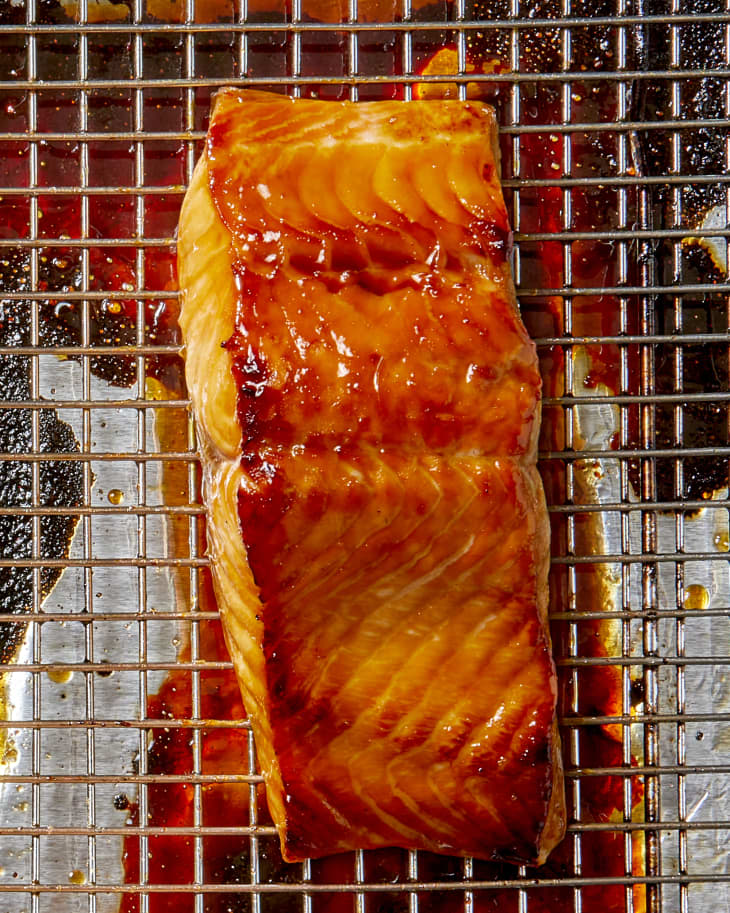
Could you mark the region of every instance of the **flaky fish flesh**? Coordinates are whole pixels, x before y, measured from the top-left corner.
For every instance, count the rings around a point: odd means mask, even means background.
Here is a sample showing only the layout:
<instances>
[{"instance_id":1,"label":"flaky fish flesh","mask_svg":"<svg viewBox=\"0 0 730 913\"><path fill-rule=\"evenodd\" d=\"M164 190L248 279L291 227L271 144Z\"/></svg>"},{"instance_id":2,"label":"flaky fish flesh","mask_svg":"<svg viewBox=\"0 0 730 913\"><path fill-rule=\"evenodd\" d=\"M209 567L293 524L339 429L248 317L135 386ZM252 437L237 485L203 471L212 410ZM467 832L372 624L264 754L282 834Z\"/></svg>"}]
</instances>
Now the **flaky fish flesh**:
<instances>
[{"instance_id":1,"label":"flaky fish flesh","mask_svg":"<svg viewBox=\"0 0 730 913\"><path fill-rule=\"evenodd\" d=\"M187 377L201 443L210 558L225 634L254 734L271 814L290 862L357 848L392 846L540 864L565 832L564 790L556 716L556 679L547 624L548 519L536 462L541 387L535 350L519 317L509 263L510 231L499 180L494 112L485 104L457 101L327 102L228 88L217 95L205 147L181 211L178 248Z\"/></svg>"}]
</instances>

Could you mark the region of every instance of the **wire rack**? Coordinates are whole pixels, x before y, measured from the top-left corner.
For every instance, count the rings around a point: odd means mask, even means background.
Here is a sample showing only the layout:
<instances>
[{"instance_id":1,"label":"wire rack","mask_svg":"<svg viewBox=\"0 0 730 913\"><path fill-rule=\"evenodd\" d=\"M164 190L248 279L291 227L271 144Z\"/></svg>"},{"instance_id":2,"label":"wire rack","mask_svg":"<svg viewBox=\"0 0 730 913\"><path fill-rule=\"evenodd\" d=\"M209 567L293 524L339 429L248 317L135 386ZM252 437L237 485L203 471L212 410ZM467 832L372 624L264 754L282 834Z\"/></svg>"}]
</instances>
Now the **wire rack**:
<instances>
[{"instance_id":1,"label":"wire rack","mask_svg":"<svg viewBox=\"0 0 730 913\"><path fill-rule=\"evenodd\" d=\"M0 739L0 907L4 910L191 910L312 911L647 910L664 913L730 910L730 684L730 586L728 576L729 352L727 263L730 96L730 7L718 0L576 2L565 0L382 4L192 0L104 3L19 0L0 10L0 394L0 625L8 645ZM503 178L515 230L515 272L526 323L537 342L546 376L542 460L553 526L552 605L571 816L563 866L536 872L433 859L419 853L355 854L334 863L281 864L262 802L252 735L236 707L209 591L194 431L181 376L172 249L179 205L200 148L213 91L233 82L322 97L404 97L446 92L487 97L497 105L502 126ZM611 814L590 814L596 795L618 789ZM605 834L614 835L612 868L599 859ZM446 48L452 70L427 67ZM221 701L234 711L211 715Z\"/></svg>"}]
</instances>

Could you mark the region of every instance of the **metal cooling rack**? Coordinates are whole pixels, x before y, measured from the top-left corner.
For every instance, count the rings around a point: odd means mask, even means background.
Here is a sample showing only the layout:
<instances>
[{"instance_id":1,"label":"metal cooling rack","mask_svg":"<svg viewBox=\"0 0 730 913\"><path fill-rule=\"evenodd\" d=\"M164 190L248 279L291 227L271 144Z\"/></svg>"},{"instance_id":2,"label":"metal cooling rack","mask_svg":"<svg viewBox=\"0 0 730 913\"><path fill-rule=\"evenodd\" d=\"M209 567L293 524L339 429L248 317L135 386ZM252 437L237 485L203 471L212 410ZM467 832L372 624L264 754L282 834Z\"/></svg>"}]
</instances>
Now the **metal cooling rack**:
<instances>
[{"instance_id":1,"label":"metal cooling rack","mask_svg":"<svg viewBox=\"0 0 730 913\"><path fill-rule=\"evenodd\" d=\"M159 893L174 893L182 909L205 910L211 895L224 892L235 909L313 911L334 892L345 892L359 912L385 909L378 898L398 895L412 913L457 895L465 913L485 908L495 887L507 887L519 912L538 909L541 889L568 886L576 913L590 884L624 885L625 908L665 913L730 910L730 684L727 475L706 492L692 487L684 475L703 460L727 467L730 441L715 432L728 418L727 234L730 106L730 8L719 2L615 0L592 7L571 0L418 6L407 0L393 22L365 23L351 0L341 23L309 22L305 0L270 15L223 3L221 20L202 21L202 1L184 0L168 22L153 18L143 0L128 0L121 20L97 21L98 3L79 0L75 22L54 2L19 0L0 11L0 107L22 102L18 126L0 130L0 203L27 206L27 230L0 234L0 257L15 250L24 273L22 287L2 290L3 307L19 301L28 322L26 337L0 346L0 359L28 357L28 389L0 406L27 417L31 445L0 456L30 466L30 492L25 502L0 504L0 515L32 523L32 548L0 560L0 569L29 568L33 596L24 639L6 673L0 788L0 907L9 911L116 910L123 895L145 912ZM562 389L545 396L545 417L565 432L542 456L560 467L566 496L550 508L561 532L553 555L566 595L553 617L567 624L567 645L557 658L573 690L563 734L569 749L568 789L573 808L571 873L541 880L522 870L504 880L480 884L470 859L449 880L424 881L419 854L407 853L398 884L377 880L360 852L344 882L318 884L309 863L269 879L266 858L274 830L258 822L254 746L249 732L246 770L210 775L201 765L204 734L246 723L202 718L200 674L230 665L204 654L202 632L216 617L198 602L205 567L194 433L184 393L159 392L147 382L151 358L179 358L178 345L154 343L144 329L147 303L175 300L169 288L150 289L148 252L171 248L178 204L198 154L212 91L233 81L284 89L361 97L397 85L408 100L417 85L440 80L415 72L423 46L456 48L460 96L473 84L503 85L504 183L515 226L515 270L524 310L542 355L564 363ZM171 830L147 825L150 791L184 780L193 794L193 824L177 830L194 845L190 885L151 884L147 859L152 839ZM61 298L79 309L78 339L50 346L43 338L44 303L61 292L44 284L44 261L56 247L77 260L78 281ZM246 881L205 882L206 840L221 833L251 838ZM601 719L580 715L580 672L597 664L621 670L621 706ZM583 874L583 840L602 828L624 834L625 875L601 879ZM212 827L203 820L203 790L220 782L248 791L249 823ZM574 191L611 184L617 212L610 228L577 230L570 219ZM623 777L624 801L615 821L583 821L580 794L590 777ZM191 772L178 776L150 773L151 740L162 732L183 728L190 733ZM599 724L621 727L622 764L598 768L581 766L580 731ZM574 244L604 241L616 263L614 280L585 287L574 285ZM147 717L148 704L172 669L190 674L190 714L162 720ZM42 469L51 459L79 466L80 505L48 507L42 492ZM101 347L93 338L93 309L133 301L131 338ZM561 225L547 232L525 230L525 198L539 188L558 188ZM586 175L575 156L576 137L588 133L615 138L610 174ZM546 178L526 178L521 158L523 140L544 133L559 151L559 167ZM562 244L563 282L548 288L531 285L528 259L542 242ZM615 89L614 116L575 121L573 94L576 83ZM68 558L42 555L42 522L53 515L79 517ZM465 72L471 40L496 37L511 71L488 75ZM586 356L615 345L621 377L618 389L585 386ZM40 201L78 201L78 231L70 238L47 232ZM101 253L121 246L131 253L130 281L122 289L95 274ZM661 173L636 172L636 145L659 133L668 138L668 164ZM50 405L75 433L77 452L57 453L43 443L43 422ZM136 376L130 387L112 386L91 370L100 356L132 356ZM619 310L619 330L599 333L584 317L586 300L615 296ZM543 89L557 93L559 117L545 123L523 122L524 98ZM724 159L692 165L686 131L723 138ZM684 240L689 236L713 243L722 261L714 274L693 269ZM551 68L523 70L521 48L548 37L560 49ZM604 657L580 654L581 624L605 621L611 647ZM124 202L124 231L118 238L95 232L95 214L105 202ZM575 70L573 51L588 26L600 46L600 67ZM723 102L710 113L687 104L700 79L723 85ZM666 109L636 116L636 96L656 85L668 87ZM125 885L121 854L129 837L139 840L139 883ZM718 39L703 63L685 54L688 33L702 37L704 28ZM711 385L693 375L697 346L705 346L719 367ZM101 150L120 157L119 177L100 182L94 159ZM718 217L709 225L697 220L692 192L708 190ZM707 406L712 435L684 434L694 410ZM665 41L665 58L642 63L640 49L648 34ZM560 322L551 327L538 319L547 300L560 299ZM150 230L152 206L165 199L166 231ZM44 602L42 576L50 566L65 570ZM156 178L165 155L180 163L176 180ZM113 801L121 791L138 805L138 819ZM593 568L593 602L584 606L586 568ZM646 792L640 815L634 809L637 776ZM670 465L671 484L661 483L660 465ZM100 118L104 98L112 98L110 117ZM5 613L0 623L19 624L18 615Z\"/></svg>"}]
</instances>

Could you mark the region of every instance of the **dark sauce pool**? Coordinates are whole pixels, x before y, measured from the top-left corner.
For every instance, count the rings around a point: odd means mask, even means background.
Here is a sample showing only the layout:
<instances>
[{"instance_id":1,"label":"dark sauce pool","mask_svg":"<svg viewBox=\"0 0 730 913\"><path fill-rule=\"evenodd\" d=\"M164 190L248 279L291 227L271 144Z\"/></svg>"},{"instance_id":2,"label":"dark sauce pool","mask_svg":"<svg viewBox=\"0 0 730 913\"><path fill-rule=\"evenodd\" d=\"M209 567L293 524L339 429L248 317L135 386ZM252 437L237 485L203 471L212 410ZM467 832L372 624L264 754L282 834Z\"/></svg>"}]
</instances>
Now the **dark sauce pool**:
<instances>
[{"instance_id":1,"label":"dark sauce pool","mask_svg":"<svg viewBox=\"0 0 730 913\"><path fill-rule=\"evenodd\" d=\"M137 360L124 354L103 354L106 346L176 344L174 253L170 243L150 244L139 261L134 239L137 214L133 195L109 193L103 188L135 184L135 145L119 140L89 143L89 186L89 238L119 238L116 246L90 249L87 282L79 249L62 242L81 237L80 148L74 141L39 141L39 236L49 241L38 253L38 291L49 291L38 304L39 345L46 347L93 345L88 367L94 374L121 388L136 381ZM615 81L581 80L581 73L615 69L615 39L611 28L587 24L573 30L571 90L537 80L520 86L520 124L546 124L546 131L503 137L504 176L514 173L517 148L522 178L562 178L567 153L562 134L549 132L568 109L573 123L613 121L619 109ZM638 192L629 185L621 205L614 177L623 154L614 132L588 131L571 135L572 176L605 177L605 182L572 189L572 222L563 224L563 189L553 186L522 188L518 229L521 234L614 229L637 224ZM635 285L648 256L659 284L668 285L678 270L675 250L665 241L647 251L607 241L570 241L570 276L563 240L521 241L521 286L527 290ZM641 334L640 301L611 293L568 297L556 293L523 295L524 321L536 337ZM131 130L135 101L124 81L133 75L131 36L122 32L89 39L89 68L96 76L119 80L119 90L92 91L87 101L90 131ZM144 197L144 236L162 239L173 237L186 173L186 149L178 140L145 141L144 184L160 190ZM223 887L203 900L205 911L249 911L251 896L226 890L225 885L250 883L253 863L249 836L204 836L204 881ZM194 883L194 837L162 834L148 838L149 883L170 886L170 891L149 895L150 911L193 911L194 898L173 886ZM673 408L657 407L654 447L728 445L727 407L704 403L685 406L683 439L676 441ZM202 786L202 822L209 827L269 823L261 787L228 782ZM656 460L656 493L661 500L702 497L727 483L728 458L686 458L679 476L673 460ZM686 296L680 308L671 296L657 294L649 303L657 332L674 332L681 312L683 333L727 330L726 303L718 293ZM195 818L192 786L159 780L148 787L148 821L123 793L114 799L136 825L191 827ZM0 132L18 132L18 140L3 141L7 186L28 186L28 97L22 92L5 92L0 101ZM209 727L200 733L203 774L248 773L250 749L247 729ZM619 345L588 345L590 364L584 387L639 394L639 345L623 345L630 370L627 388L621 386ZM683 346L682 390L728 391L727 347ZM624 820L624 775L581 778L580 819L583 823ZM586 831L580 838L582 876L626 876L625 836L611 831ZM578 714L604 716L621 712L621 678L616 666L581 669ZM154 730L147 773L163 776L193 772L192 736L187 729ZM202 719L243 721L244 713L232 672L200 672ZM340 75L347 62L347 37L334 32L302 37L301 62L304 76ZM82 504L80 464L50 460L40 465L41 503L72 507ZM626 762L617 726L580 727L580 767L620 768ZM521 72L560 71L564 46L559 28L521 32ZM196 73L224 79L238 77L236 36L220 33L197 37ZM75 35L58 33L37 38L39 74L48 79L76 79L78 47ZM403 47L398 33L379 30L359 36L360 72L400 73ZM163 87L144 90L144 129L180 131L186 126L184 92ZM264 77L287 76L290 58L285 34L265 31L249 35L249 71ZM184 76L184 34L145 35L146 76ZM638 151L623 160L624 174L669 174L671 153L669 132L653 131L638 137ZM148 706L149 719L189 718L193 712L190 674L172 673ZM701 174L723 173L723 151L710 130L683 132L685 172ZM635 120L673 118L667 84L638 82L628 88L627 111ZM38 95L38 126L43 132L66 131L78 116L76 93L60 91ZM627 69L668 68L670 50L663 30L637 30L643 41L629 39ZM724 46L711 24L681 31L683 66L712 65ZM468 58L477 71L487 61L509 61L512 50L510 31L468 32ZM407 855L400 849L365 853L364 881L407 884ZM30 363L27 355L0 354L0 393L5 400L25 400L30 396ZM0 346L17 347L31 343L28 302L0 301ZM32 604L32 577L20 568L0 571L0 612L23 613ZM259 881L299 884L303 867L283 864L274 837L258 838ZM29 410L0 409L0 451L21 453L30 450ZM0 289L21 292L30 289L30 252L13 246L1 249ZM0 230L4 239L28 238L30 213L25 197L0 193ZM40 413L41 450L72 453L80 444L51 405ZM2 461L0 465L2 504L30 504L29 463ZM41 556L66 555L76 520L74 515L41 520ZM454 883L464 879L464 861L419 853L417 880ZM683 97L683 117L706 118L717 104L720 80L703 79ZM351 854L312 863L312 884L354 883L356 858ZM442 30L413 33L413 69L418 71L455 38L447 23ZM717 282L722 278L705 251L696 246L680 251L682 281ZM565 392L565 347L557 343L540 349L547 397ZM627 910L626 887L582 887L584 913ZM181 363L177 355L147 356L145 370L175 396L183 394ZM655 344L656 392L672 392L678 386L676 344ZM528 909L553 913L573 907L573 888L531 888ZM27 53L22 38L3 37L0 79L24 77ZM25 518L1 517L0 538L17 555L30 555L30 524ZM653 227L674 227L673 189L659 185L648 193ZM474 910L518 911L518 892L494 889L474 893ZM574 837L568 836L539 874L548 878L574 874ZM546 407L542 444L544 450L565 449L562 406ZM462 889L421 893L418 910L451 911L465 906ZM200 624L200 655L207 660L228 659L217 621ZM682 189L695 225L717 200L713 184ZM566 503L564 464L546 461L541 467L550 504ZM607 654L600 622L580 623L579 653L590 658ZM513 98L507 82L482 83L482 96L496 104L502 123L508 125ZM408 893L395 891L370 895L367 908L378 913L408 909ZM314 893L312 908L333 913L353 910L352 893ZM140 883L140 838L125 838L125 878L130 885ZM469 0L467 18L506 18L509 3ZM475 862L470 876L478 881L518 877L516 867ZM627 408L622 449L642 446L638 407ZM280 893L260 895L263 910L299 910L302 897ZM565 571L556 566L551 581L552 609L564 612L568 597ZM204 130L212 92L202 87L194 92L194 127ZM560 668L561 716L570 716L575 684L568 669ZM1 624L2 655L8 660L22 632L22 625ZM558 658L568 655L568 623L556 622L552 630ZM83 339L83 305L68 293L87 289L102 293L88 303L88 337ZM56 0L39 3L39 17L46 22L66 21ZM534 18L555 18L560 5L550 0L529 3ZM415 11L414 20L446 20L447 6L434 4ZM363 87L360 98L398 97L397 85ZM564 555L565 522L553 516L553 552ZM203 571L199 609L215 608L209 580ZM580 576L584 598L599 591L589 567ZM311 85L310 95L346 97L341 87ZM612 15L613 3L591 0L590 16ZM710 0L684 2L682 12L715 10ZM144 289L161 297L134 299L140 265ZM633 806L641 808L642 782L631 776ZM21 21L21 10L5 7L0 22ZM163 442L179 433L162 420L157 430ZM40 577L46 594L58 573L43 570ZM139 896L123 897L122 910L138 910ZM638 487L641 466L637 459L629 465L631 480ZM652 3L652 12L666 12L666 3ZM283 11L261 21L285 21ZM637 855L632 874L644 871Z\"/></svg>"}]
</instances>

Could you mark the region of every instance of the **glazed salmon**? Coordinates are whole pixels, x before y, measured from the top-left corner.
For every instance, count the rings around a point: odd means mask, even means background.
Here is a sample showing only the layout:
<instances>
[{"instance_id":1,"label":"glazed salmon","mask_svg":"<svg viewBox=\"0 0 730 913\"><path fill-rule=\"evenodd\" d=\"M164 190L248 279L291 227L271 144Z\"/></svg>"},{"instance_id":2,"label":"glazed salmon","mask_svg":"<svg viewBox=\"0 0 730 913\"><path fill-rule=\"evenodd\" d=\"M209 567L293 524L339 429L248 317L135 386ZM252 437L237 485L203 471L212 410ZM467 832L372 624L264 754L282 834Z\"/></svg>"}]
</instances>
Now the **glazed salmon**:
<instances>
[{"instance_id":1,"label":"glazed salmon","mask_svg":"<svg viewBox=\"0 0 730 913\"><path fill-rule=\"evenodd\" d=\"M225 635L253 729L271 813L287 860L388 845L540 864L565 831L564 793L556 717L556 680L547 625L548 522L536 461L541 393L536 354L519 317L509 265L509 227L497 171L495 118L488 105L466 102L322 102L228 89L217 96L205 148L182 208L178 248L187 377L201 442L210 557Z\"/></svg>"}]
</instances>

